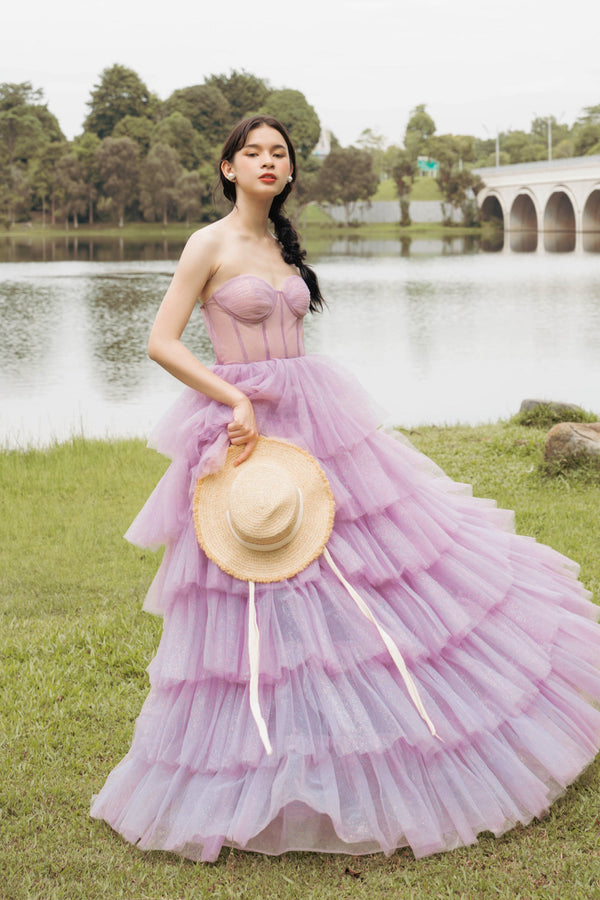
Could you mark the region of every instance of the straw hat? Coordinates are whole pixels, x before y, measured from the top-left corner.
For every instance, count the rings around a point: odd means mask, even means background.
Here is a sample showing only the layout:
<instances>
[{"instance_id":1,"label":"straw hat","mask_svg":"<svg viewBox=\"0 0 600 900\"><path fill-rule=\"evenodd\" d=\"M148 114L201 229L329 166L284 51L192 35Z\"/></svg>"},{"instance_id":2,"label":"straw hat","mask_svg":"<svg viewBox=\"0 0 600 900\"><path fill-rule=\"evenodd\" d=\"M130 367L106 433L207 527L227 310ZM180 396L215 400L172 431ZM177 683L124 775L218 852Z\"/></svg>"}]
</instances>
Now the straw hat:
<instances>
[{"instance_id":1,"label":"straw hat","mask_svg":"<svg viewBox=\"0 0 600 900\"><path fill-rule=\"evenodd\" d=\"M240 446L230 446L222 469L197 480L194 497L194 519L197 538L206 555L223 570L237 579L262 583L275 582L290 578L305 568L322 553L332 529L335 507L334 500L325 475L316 459L302 449L288 442L261 436L250 457L237 468L233 464L244 448Z\"/></svg>"}]
</instances>

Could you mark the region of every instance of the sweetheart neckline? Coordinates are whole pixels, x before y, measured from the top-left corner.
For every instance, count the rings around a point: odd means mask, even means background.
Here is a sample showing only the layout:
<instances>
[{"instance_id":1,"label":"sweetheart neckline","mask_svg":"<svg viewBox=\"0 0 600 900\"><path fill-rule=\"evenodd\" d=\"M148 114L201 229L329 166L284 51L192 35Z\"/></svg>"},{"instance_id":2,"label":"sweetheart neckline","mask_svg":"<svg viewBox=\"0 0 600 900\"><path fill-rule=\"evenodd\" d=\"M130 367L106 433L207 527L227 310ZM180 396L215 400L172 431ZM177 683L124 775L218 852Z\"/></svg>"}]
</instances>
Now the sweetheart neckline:
<instances>
[{"instance_id":1,"label":"sweetheart neckline","mask_svg":"<svg viewBox=\"0 0 600 900\"><path fill-rule=\"evenodd\" d=\"M251 273L242 273L228 279L208 297L203 306L215 297L227 286L232 282L241 278L252 278L261 282L268 287L275 293L279 294L284 292L284 287L290 279L299 279L303 281L302 276L295 274L291 274L287 276L282 283L280 288L276 288L268 281L262 277Z\"/></svg>"}]
</instances>

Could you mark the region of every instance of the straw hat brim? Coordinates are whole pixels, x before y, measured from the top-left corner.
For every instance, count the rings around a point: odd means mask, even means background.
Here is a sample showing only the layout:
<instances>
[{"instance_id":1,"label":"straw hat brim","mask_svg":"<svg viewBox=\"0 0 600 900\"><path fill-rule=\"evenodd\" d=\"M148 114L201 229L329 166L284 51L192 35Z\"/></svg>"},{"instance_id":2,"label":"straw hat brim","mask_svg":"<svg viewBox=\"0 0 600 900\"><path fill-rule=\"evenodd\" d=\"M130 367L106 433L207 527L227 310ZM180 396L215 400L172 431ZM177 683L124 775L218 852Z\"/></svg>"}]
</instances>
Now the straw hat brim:
<instances>
[{"instance_id":1,"label":"straw hat brim","mask_svg":"<svg viewBox=\"0 0 600 900\"><path fill-rule=\"evenodd\" d=\"M230 446L222 469L198 479L195 489L193 505L194 522L198 542L208 557L225 572L237 579L262 583L276 582L290 578L304 569L322 553L332 529L335 511L335 502L325 474L317 461L310 453L286 441L261 436L250 457L240 467L250 466L268 461L284 467L302 493L303 511L301 524L292 541L280 549L264 551L250 549L237 542L226 517L231 487L240 469L232 465L243 451L243 446Z\"/></svg>"}]
</instances>

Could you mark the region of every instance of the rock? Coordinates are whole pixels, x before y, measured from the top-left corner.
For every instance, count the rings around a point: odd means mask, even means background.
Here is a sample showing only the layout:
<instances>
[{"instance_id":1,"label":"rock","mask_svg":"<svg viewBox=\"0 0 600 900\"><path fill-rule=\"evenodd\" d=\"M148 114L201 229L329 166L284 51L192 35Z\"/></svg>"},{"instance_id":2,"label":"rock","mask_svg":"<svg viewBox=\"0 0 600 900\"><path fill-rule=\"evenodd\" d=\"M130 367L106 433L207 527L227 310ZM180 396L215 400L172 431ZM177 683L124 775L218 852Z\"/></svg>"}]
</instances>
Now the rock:
<instances>
[{"instance_id":1,"label":"rock","mask_svg":"<svg viewBox=\"0 0 600 900\"><path fill-rule=\"evenodd\" d=\"M547 462L553 462L577 459L579 462L583 456L600 458L600 422L586 424L567 422L563 422L551 427L546 436L544 455Z\"/></svg>"},{"instance_id":2,"label":"rock","mask_svg":"<svg viewBox=\"0 0 600 900\"><path fill-rule=\"evenodd\" d=\"M520 413L534 411L541 407L545 411L557 417L564 417L564 421L567 421L569 416L573 413L584 413L583 409L575 404L537 399L524 399L520 406Z\"/></svg>"}]
</instances>

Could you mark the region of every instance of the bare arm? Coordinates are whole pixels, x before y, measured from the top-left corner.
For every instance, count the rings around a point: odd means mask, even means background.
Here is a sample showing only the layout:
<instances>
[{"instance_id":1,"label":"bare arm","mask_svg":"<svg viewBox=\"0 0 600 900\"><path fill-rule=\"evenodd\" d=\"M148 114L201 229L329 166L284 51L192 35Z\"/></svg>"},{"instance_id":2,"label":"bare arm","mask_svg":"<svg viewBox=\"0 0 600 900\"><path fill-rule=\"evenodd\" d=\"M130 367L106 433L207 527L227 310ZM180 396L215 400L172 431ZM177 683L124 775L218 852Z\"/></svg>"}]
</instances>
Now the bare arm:
<instances>
[{"instance_id":1,"label":"bare arm","mask_svg":"<svg viewBox=\"0 0 600 900\"><path fill-rule=\"evenodd\" d=\"M246 444L245 449L236 462L238 464L247 458L254 449L258 436L252 404L243 392L213 373L198 360L180 340L195 305L217 264L219 244L217 239L207 230L194 233L185 247L171 283L160 306L151 331L148 346L149 356L185 384L213 399L232 408L234 417L228 427L228 435L232 444Z\"/></svg>"}]
</instances>

